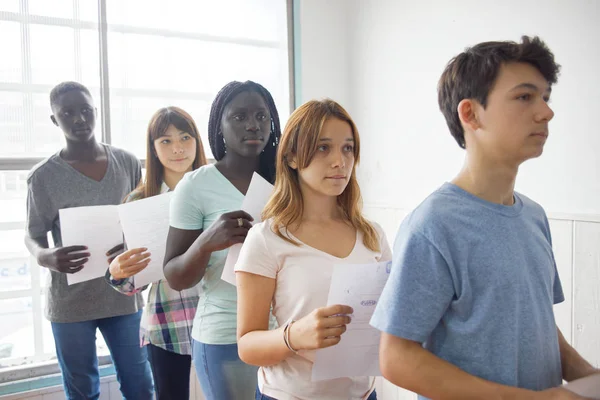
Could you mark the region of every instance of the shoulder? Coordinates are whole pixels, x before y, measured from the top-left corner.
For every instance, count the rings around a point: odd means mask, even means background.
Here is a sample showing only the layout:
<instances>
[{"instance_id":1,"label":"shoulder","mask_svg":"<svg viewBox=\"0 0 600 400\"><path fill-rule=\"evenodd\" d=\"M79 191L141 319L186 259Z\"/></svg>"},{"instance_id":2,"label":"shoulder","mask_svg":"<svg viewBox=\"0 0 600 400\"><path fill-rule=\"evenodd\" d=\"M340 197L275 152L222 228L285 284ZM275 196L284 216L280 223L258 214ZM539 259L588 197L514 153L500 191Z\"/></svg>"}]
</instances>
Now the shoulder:
<instances>
[{"instance_id":1,"label":"shoulder","mask_svg":"<svg viewBox=\"0 0 600 400\"><path fill-rule=\"evenodd\" d=\"M106 148L108 153L111 153L117 160L125 162L134 165L140 165L140 161L133 153L123 149L109 145L104 144L105 148Z\"/></svg>"},{"instance_id":2,"label":"shoulder","mask_svg":"<svg viewBox=\"0 0 600 400\"><path fill-rule=\"evenodd\" d=\"M58 153L45 159L38 163L28 172L26 180L28 184L34 183L49 177L49 175L53 174L56 169L58 165L58 160L55 158L59 157Z\"/></svg>"},{"instance_id":3,"label":"shoulder","mask_svg":"<svg viewBox=\"0 0 600 400\"><path fill-rule=\"evenodd\" d=\"M516 192L514 194L523 204L523 213L528 216L532 216L537 218L546 219L546 213L543 207L538 203L526 196L520 193Z\"/></svg>"}]
</instances>

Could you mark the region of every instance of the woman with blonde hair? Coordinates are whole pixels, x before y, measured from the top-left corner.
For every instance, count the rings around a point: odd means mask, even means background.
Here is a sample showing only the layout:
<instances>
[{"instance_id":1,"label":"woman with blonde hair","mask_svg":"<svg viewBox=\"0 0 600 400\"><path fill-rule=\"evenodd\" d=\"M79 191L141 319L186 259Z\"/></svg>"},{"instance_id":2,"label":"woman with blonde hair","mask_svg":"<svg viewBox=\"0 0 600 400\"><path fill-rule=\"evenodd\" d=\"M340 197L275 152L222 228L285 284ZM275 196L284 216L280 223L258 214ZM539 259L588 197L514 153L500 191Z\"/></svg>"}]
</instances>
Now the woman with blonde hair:
<instances>
[{"instance_id":1,"label":"woman with blonde hair","mask_svg":"<svg viewBox=\"0 0 600 400\"><path fill-rule=\"evenodd\" d=\"M391 260L391 253L384 234L379 226L366 220L361 213L361 196L355 172L359 159L360 140L356 126L346 111L333 100L309 101L297 109L290 117L283 134L276 160L276 179L274 193L263 212L263 222L254 226L248 233L236 265L238 304L238 345L240 357L246 363L259 366L256 399L340 399L376 399L373 377L349 377L317 382L311 381L315 350L336 345L345 331L353 310L347 305L326 305L334 264L364 264ZM280 327L269 331L270 305Z\"/></svg>"}]
</instances>

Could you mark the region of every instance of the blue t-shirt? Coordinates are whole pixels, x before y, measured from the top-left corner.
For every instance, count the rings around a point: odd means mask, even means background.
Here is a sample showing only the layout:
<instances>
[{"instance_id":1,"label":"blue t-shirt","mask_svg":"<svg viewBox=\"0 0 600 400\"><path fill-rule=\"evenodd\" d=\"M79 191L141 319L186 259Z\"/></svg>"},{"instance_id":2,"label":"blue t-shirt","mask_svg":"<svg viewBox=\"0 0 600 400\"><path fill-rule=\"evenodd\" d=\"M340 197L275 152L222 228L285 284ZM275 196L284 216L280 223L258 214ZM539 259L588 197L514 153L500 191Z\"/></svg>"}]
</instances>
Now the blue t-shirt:
<instances>
[{"instance_id":1,"label":"blue t-shirt","mask_svg":"<svg viewBox=\"0 0 600 400\"><path fill-rule=\"evenodd\" d=\"M209 164L186 174L176 187L170 205L170 226L185 230L206 230L224 213L240 210L243 202L244 196L213 164ZM229 249L225 249L211 254L204 276L200 282L202 289L192 329L192 337L199 342L207 344L236 344L237 311L237 296L236 287L220 279Z\"/></svg>"},{"instance_id":2,"label":"blue t-shirt","mask_svg":"<svg viewBox=\"0 0 600 400\"><path fill-rule=\"evenodd\" d=\"M392 270L371 322L374 327L389 334L422 343L432 353L471 374L497 383L534 390L541 390L561 385L562 377L557 329L553 312L553 304L562 302L564 298L553 255L549 225L543 208L525 196L514 193L514 205L506 206L485 201L447 182L430 196L403 221L395 241Z\"/></svg>"}]
</instances>

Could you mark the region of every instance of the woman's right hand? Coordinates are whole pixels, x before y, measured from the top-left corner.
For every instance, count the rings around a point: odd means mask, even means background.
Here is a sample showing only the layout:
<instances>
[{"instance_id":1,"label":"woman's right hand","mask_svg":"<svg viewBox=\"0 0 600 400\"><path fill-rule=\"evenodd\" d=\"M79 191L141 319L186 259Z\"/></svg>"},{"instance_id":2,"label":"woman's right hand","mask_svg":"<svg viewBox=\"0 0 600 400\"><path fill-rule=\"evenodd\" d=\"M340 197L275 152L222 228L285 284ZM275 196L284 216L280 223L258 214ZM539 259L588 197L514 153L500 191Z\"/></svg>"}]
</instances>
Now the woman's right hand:
<instances>
[{"instance_id":1,"label":"woman's right hand","mask_svg":"<svg viewBox=\"0 0 600 400\"><path fill-rule=\"evenodd\" d=\"M124 252L115 257L110 264L109 270L112 278L116 280L125 279L134 275L146 268L151 260L150 255L146 248L136 248Z\"/></svg>"},{"instance_id":2,"label":"woman's right hand","mask_svg":"<svg viewBox=\"0 0 600 400\"><path fill-rule=\"evenodd\" d=\"M239 210L222 214L211 226L202 233L204 245L208 251L213 252L226 249L237 243L243 243L252 225L253 218L246 212Z\"/></svg>"},{"instance_id":3,"label":"woman's right hand","mask_svg":"<svg viewBox=\"0 0 600 400\"><path fill-rule=\"evenodd\" d=\"M289 337L290 346L295 350L311 350L329 347L337 344L341 339L341 335L347 330L346 325L350 323L351 319L349 315L353 313L353 309L349 306L343 305L333 305L316 309L306 316L295 322L290 326Z\"/></svg>"}]
</instances>

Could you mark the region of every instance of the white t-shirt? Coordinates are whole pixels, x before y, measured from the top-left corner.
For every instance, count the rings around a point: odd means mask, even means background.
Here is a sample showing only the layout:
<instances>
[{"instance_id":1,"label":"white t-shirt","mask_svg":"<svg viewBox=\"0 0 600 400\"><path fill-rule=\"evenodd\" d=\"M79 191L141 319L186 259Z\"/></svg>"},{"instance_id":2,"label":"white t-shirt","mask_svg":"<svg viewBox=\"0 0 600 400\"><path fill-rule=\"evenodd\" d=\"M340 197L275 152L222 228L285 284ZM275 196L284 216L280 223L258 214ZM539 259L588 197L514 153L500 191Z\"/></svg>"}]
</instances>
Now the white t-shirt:
<instances>
[{"instance_id":1,"label":"white t-shirt","mask_svg":"<svg viewBox=\"0 0 600 400\"><path fill-rule=\"evenodd\" d=\"M249 232L234 270L252 273L270 278L276 279L276 288L272 302L273 314L281 327L291 319L298 320L307 315L317 308L326 306L334 264L364 264L391 260L391 251L383 231L377 224L373 224L380 238L380 252L371 251L363 244L363 235L358 231L355 245L350 255L345 258L339 258L304 244L290 234L289 237L302 244L298 247L282 239L272 231L272 221L268 220L254 226ZM292 355L276 365L260 368L258 374L259 389L263 394L282 400L357 400L366 399L374 389L374 377L355 377L316 382L311 381L315 351L311 350Z\"/></svg>"}]
</instances>

